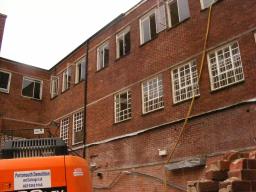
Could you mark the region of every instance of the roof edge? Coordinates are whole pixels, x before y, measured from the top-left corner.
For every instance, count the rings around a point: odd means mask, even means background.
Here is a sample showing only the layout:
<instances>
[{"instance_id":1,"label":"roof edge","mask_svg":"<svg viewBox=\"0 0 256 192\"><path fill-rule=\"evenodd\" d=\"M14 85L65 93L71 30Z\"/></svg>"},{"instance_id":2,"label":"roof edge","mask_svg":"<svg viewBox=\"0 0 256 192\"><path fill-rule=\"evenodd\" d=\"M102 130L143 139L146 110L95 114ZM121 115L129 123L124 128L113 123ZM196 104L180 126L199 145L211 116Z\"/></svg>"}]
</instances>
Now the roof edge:
<instances>
[{"instance_id":1,"label":"roof edge","mask_svg":"<svg viewBox=\"0 0 256 192\"><path fill-rule=\"evenodd\" d=\"M62 59L59 62L49 69L49 71L51 71L60 64L67 59L74 53L79 49L85 45L86 45L88 41L89 41L93 38L100 33L113 25L122 19L125 14L121 14L118 16L106 25L91 36L76 48L66 56Z\"/></svg>"},{"instance_id":2,"label":"roof edge","mask_svg":"<svg viewBox=\"0 0 256 192\"><path fill-rule=\"evenodd\" d=\"M22 65L26 67L34 68L38 70L44 71L45 72L49 72L49 70L37 67L32 65L26 64L19 62L9 59L2 57L0 57L0 60L2 60L6 62L9 62L15 64Z\"/></svg>"},{"instance_id":3,"label":"roof edge","mask_svg":"<svg viewBox=\"0 0 256 192\"><path fill-rule=\"evenodd\" d=\"M86 45L86 44L88 40L85 41L72 51L58 62L56 63L58 64L56 64L49 69L48 71L51 71L59 65L64 61L67 59L74 53L79 49L85 45Z\"/></svg>"},{"instance_id":4,"label":"roof edge","mask_svg":"<svg viewBox=\"0 0 256 192\"><path fill-rule=\"evenodd\" d=\"M141 0L140 2L135 5L127 11L126 12L121 14L115 18L106 25L99 30L91 36L88 38L81 44L67 55L56 64L54 66L47 70L48 69L45 69L22 63L21 63L11 60L1 57L0 58L1 59L18 64L26 65L26 66L35 68L41 70L47 71L50 72L64 61L67 59L74 53L79 49L84 46L92 39L100 33L107 29L118 22L125 16L126 16L132 12L137 8L143 4L144 3L148 1L149 0ZM6 17L8 17L7 16L1 13L0 14Z\"/></svg>"},{"instance_id":5,"label":"roof edge","mask_svg":"<svg viewBox=\"0 0 256 192\"><path fill-rule=\"evenodd\" d=\"M139 2L127 11L123 14L125 14L125 16L129 14L135 10L136 9L143 4L149 0L142 0Z\"/></svg>"},{"instance_id":6,"label":"roof edge","mask_svg":"<svg viewBox=\"0 0 256 192\"><path fill-rule=\"evenodd\" d=\"M6 18L7 16L7 15L0 13L0 16L2 16Z\"/></svg>"}]
</instances>

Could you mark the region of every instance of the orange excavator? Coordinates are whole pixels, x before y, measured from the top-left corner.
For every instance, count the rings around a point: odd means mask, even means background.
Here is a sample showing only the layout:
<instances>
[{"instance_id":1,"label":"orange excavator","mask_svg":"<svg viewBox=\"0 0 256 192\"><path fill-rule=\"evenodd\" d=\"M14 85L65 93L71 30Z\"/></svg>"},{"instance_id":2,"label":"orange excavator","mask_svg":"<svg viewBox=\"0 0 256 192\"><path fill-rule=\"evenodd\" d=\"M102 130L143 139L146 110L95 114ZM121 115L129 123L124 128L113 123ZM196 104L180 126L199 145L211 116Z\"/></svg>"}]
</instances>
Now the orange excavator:
<instances>
[{"instance_id":1,"label":"orange excavator","mask_svg":"<svg viewBox=\"0 0 256 192\"><path fill-rule=\"evenodd\" d=\"M91 180L87 163L85 159L75 156L67 155L68 150L65 144L62 140L53 138L47 138L45 139L38 139L24 140L10 141L6 143L1 151L0 168L0 192L92 192Z\"/></svg>"}]
</instances>

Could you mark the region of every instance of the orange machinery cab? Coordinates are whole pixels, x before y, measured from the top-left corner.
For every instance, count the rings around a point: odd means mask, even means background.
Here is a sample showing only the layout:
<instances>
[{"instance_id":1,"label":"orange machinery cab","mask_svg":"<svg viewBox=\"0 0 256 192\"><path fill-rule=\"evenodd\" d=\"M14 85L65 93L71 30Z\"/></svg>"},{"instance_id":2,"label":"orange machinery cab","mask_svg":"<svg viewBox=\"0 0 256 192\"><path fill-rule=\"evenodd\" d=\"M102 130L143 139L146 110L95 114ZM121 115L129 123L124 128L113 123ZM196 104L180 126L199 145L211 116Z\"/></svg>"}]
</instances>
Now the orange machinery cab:
<instances>
[{"instance_id":1,"label":"orange machinery cab","mask_svg":"<svg viewBox=\"0 0 256 192\"><path fill-rule=\"evenodd\" d=\"M91 180L89 174L89 170L87 164L85 160L79 157L73 156L59 156L41 157L37 157L14 159L8 159L0 160L0 191L3 192L17 191L24 192L67 192L91 192Z\"/></svg>"},{"instance_id":2,"label":"orange machinery cab","mask_svg":"<svg viewBox=\"0 0 256 192\"><path fill-rule=\"evenodd\" d=\"M87 163L87 161L80 157L68 155L67 147L64 141L58 138L41 138L39 139L28 139L6 142L4 146L1 150L0 169L0 192L8 192L12 191L19 192L92 192L91 180Z\"/></svg>"}]
</instances>

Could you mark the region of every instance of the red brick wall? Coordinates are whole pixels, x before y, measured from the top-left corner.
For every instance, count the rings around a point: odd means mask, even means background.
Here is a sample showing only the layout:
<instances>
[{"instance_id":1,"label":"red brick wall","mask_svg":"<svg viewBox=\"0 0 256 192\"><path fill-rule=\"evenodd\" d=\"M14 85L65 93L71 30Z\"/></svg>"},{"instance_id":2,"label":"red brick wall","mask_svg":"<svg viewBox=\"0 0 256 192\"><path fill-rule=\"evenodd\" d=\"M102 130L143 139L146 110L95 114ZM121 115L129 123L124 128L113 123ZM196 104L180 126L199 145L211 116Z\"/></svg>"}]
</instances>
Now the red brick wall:
<instances>
[{"instance_id":1,"label":"red brick wall","mask_svg":"<svg viewBox=\"0 0 256 192\"><path fill-rule=\"evenodd\" d=\"M140 47L139 18L154 5L157 1L149 0L134 11L119 21L90 39L89 46L88 102L87 109L87 140L88 146L87 157L93 162L97 162L98 168L94 174L94 180L95 186L109 186L121 170L133 170L144 166L149 173L163 178L163 170L149 164L163 163L165 159L158 156L158 149L166 148L169 152L177 137L182 124L178 123L161 127L162 124L183 119L189 107L190 101L173 104L171 81L171 70L173 66L195 59L198 67L200 63L207 23L208 10L200 11L200 0L189 0L191 17L179 25L175 27L160 33L157 38ZM196 100L192 115L203 114L207 112L232 105L255 97L255 82L256 46L253 33L256 29L254 20L256 4L251 1L223 0L213 6L212 21L207 49L211 50L234 41L239 43L245 78L244 82L213 92L211 91L208 68L208 64L205 60L202 78L200 84L200 96ZM255 131L255 123L253 119L255 104L250 104L228 109L224 111L206 115L191 121L175 155L175 159L199 155L207 155L223 151L254 146ZM158 73L163 74L165 108L142 116L141 82ZM114 94L125 88L130 88L132 95L132 119L118 124L114 124ZM133 176L126 175L108 191L164 191L161 189L147 188L148 183L153 182L145 176L143 180ZM126 25L131 26L131 53L123 58L116 60L115 51L116 34ZM110 41L110 65L101 71L96 72L97 55L96 51L98 46L106 40ZM169 176L169 180L182 185L186 185L186 180L195 179L201 174L201 169L198 170L182 170ZM157 126L162 128L142 134L125 137L125 135ZM120 136L125 138L105 143L108 139ZM103 180L96 176L97 171L104 174ZM100 140L104 143L97 144ZM178 191L173 189L169 191ZM96 189L100 191L104 189Z\"/></svg>"},{"instance_id":2,"label":"red brick wall","mask_svg":"<svg viewBox=\"0 0 256 192\"><path fill-rule=\"evenodd\" d=\"M158 34L157 38L141 46L140 43L139 18L155 6L156 0L148 0L120 20L110 25L89 39L88 60L88 89L84 90L84 82L74 85L75 71L74 63L86 53L86 45L81 46L69 55L49 71L33 68L3 59L0 60L0 68L14 72L11 88L9 95L0 93L0 114L5 113L0 118L0 125L6 129L23 127L32 128L38 124L46 124L52 121L58 122L64 117L70 117L70 135L72 131L72 116L75 111L82 109L84 102L84 96L87 95L86 122L87 156L91 163L96 163L97 166L93 173L95 191L107 190L112 191L162 191L163 171L162 163L166 161L166 157L159 157L157 149L167 149L168 153L174 144L182 125L182 121L189 107L189 101L173 105L170 71L173 67L194 59L199 66L207 22L208 10L200 11L200 0L189 0L191 17L175 27L164 31ZM175 160L198 155L208 155L208 161L213 156L224 151L236 149L248 149L255 146L255 102L243 102L255 97L255 82L256 46L254 37L256 9L256 4L252 1L224 0L213 6L211 30L209 36L208 49L211 50L236 40L239 44L245 77L245 81L218 91L211 92L207 62L206 60L200 85L200 96L196 99L192 116L198 116L190 120L188 127L174 156ZM164 100L165 105L163 109L144 115L142 113L141 82L160 72L163 76ZM118 124L114 124L114 94L127 86L132 92L132 119ZM22 75L27 75L44 80L43 101L28 100L20 96ZM174 185L184 187L187 180L193 180L200 177L202 173L202 167L192 169L184 169L174 172L170 172L168 176L171 186L170 191L179 191ZM116 34L128 24L131 28L131 50L130 54L116 61L115 50ZM110 62L108 67L100 71L96 71L97 47L106 40L110 41ZM72 66L72 84L70 89L61 94L62 78L62 73L68 66ZM50 75L57 75L60 79L59 96L53 99L50 98ZM24 123L14 123L11 118L22 119ZM142 133L138 132L150 128L155 128ZM103 173L103 177L96 176L99 172ZM59 135L59 128L54 132ZM225 108L214 112L209 111ZM9 120L2 119L9 116ZM112 139L120 136L124 138ZM26 125L26 121L31 123ZM82 150L77 151L82 154Z\"/></svg>"},{"instance_id":3,"label":"red brick wall","mask_svg":"<svg viewBox=\"0 0 256 192\"><path fill-rule=\"evenodd\" d=\"M52 136L48 134L48 129L52 128L51 122L56 121L57 123L64 117L68 115L70 118L70 143L71 145L72 125L72 116L74 112L84 107L84 81L83 81L75 85L75 62L83 56L85 56L86 50L86 46L84 43L67 56L50 70L45 70L26 65L2 58L0 58L0 69L10 72L12 75L10 89L10 93L7 94L0 92L0 129L5 130L18 130L9 133L19 136L29 137L35 137L33 134L33 129L38 127L47 129L47 133L46 136ZM32 77L43 81L43 91L42 100L38 101L39 100L28 99L21 96L22 82L23 76ZM62 93L62 73L67 67L71 65L72 75L71 85L70 89ZM59 95L52 99L50 95L50 81L52 75L59 77ZM1 47L1 43L6 16L1 14L0 15L0 49ZM54 128L51 132L55 136L59 136L59 129Z\"/></svg>"},{"instance_id":4,"label":"red brick wall","mask_svg":"<svg viewBox=\"0 0 256 192\"><path fill-rule=\"evenodd\" d=\"M77 84L75 84L75 72L76 68L75 64L83 55L84 57L86 52L85 45L78 50L63 61L60 63L55 67L51 69L51 75L54 76L58 76L59 78L59 94L56 98L49 100L45 106L45 111L47 111L48 117L50 117L54 119L56 119L67 114L68 113L84 106L84 81L81 82ZM63 71L67 69L67 67L71 67L72 73L71 85L70 89L64 92L62 92L62 79Z\"/></svg>"},{"instance_id":5,"label":"red brick wall","mask_svg":"<svg viewBox=\"0 0 256 192\"><path fill-rule=\"evenodd\" d=\"M10 89L9 94L4 93L0 92L0 113L2 113L3 123L4 129L26 129L32 126L38 126L45 123L45 117L43 113L42 115L42 110L46 100L48 99L48 91L47 84L49 84L49 73L45 70L18 63L8 60L1 58L0 61L0 69L11 73L11 78ZM43 81L42 100L37 100L26 98L22 96L22 82L24 76L29 77ZM12 127L7 125L12 124ZM15 121L11 123L12 120L16 120ZM23 122L30 122L28 124Z\"/></svg>"},{"instance_id":6,"label":"red brick wall","mask_svg":"<svg viewBox=\"0 0 256 192\"><path fill-rule=\"evenodd\" d=\"M60 120L66 117L70 117L69 134L69 145L72 146L72 138L73 116L74 113L84 109L84 105L85 81L81 81L81 82L75 85L75 74L76 68L75 64L81 57L85 57L86 51L86 45L84 45L66 58L57 65L51 69L51 75L59 77L59 95L56 97L47 101L46 105L44 107L44 112L47 116L48 119L60 123ZM71 67L72 75L71 81L71 85L70 89L66 90L67 91L62 92L62 88L63 72L67 67ZM54 131L55 136L59 136L59 131Z\"/></svg>"},{"instance_id":7,"label":"red brick wall","mask_svg":"<svg viewBox=\"0 0 256 192\"><path fill-rule=\"evenodd\" d=\"M53 67L50 71L37 68L12 61L2 58L0 60L0 69L10 72L12 75L10 89L10 93L8 94L0 92L0 113L4 114L0 116L1 122L1 130L17 130L10 132L10 134L22 137L34 137L33 132L33 128L46 128L46 136L59 136L59 129L54 128L50 123L54 121L58 124L63 117L70 117L70 129L69 134L70 140L69 144L71 145L73 121L73 113L80 110L84 107L84 80L77 84L75 84L75 62L86 54L85 46L82 46L57 65ZM31 77L43 81L43 91L42 100L28 99L22 96L21 96L23 76ZM71 88L62 93L62 73L68 66L71 66L72 73ZM50 83L51 75L58 76L60 81L59 84L59 95L52 99L50 95Z\"/></svg>"},{"instance_id":8,"label":"red brick wall","mask_svg":"<svg viewBox=\"0 0 256 192\"><path fill-rule=\"evenodd\" d=\"M121 187L129 185L128 189L132 191L145 191L154 192L154 186L162 186L161 181L164 177L163 164L168 158L158 156L158 149L167 149L169 154L176 140L182 124L180 123L175 123L146 132L133 137L129 137L90 147L87 152L91 162L96 163L98 169L93 173L94 177L94 186L108 186L115 178L117 173L125 171L145 173L146 175L138 177L139 179L130 180L135 175L126 175L126 180L125 185L121 179L116 185L111 188L111 191L118 191ZM192 119L189 124L174 155L173 161L181 160L186 157L203 156L208 156L208 161L225 151L243 149L255 146L256 131L256 122L254 117L256 112L255 108L256 104L247 104L219 112ZM169 172L168 179L169 182L180 186L186 186L186 181L202 178L203 174L203 168L194 168L182 169L175 171ZM152 189L148 190L146 182L153 182ZM98 172L103 173L103 179L100 179L97 175ZM147 176L159 177L160 181L150 178ZM170 187L170 191L174 190L174 187ZM157 189L162 192L161 188Z\"/></svg>"},{"instance_id":9,"label":"red brick wall","mask_svg":"<svg viewBox=\"0 0 256 192\"><path fill-rule=\"evenodd\" d=\"M88 124L87 128L88 132L88 142L94 142L103 139L120 135L160 124L166 122L182 118L188 107L189 101L173 105L172 97L170 68L174 65L189 58L196 59L198 66L200 63L201 55L196 56L202 49L206 25L208 11L200 11L200 4L198 0L190 1L191 18L172 29L163 32L154 40L142 46L139 45L139 22L136 18L156 1L151 0L144 4L138 8L140 11L129 15L121 21L95 37L90 41L89 52L88 98ZM241 2L236 0L225 0L213 6L212 23L208 46L213 48L222 43L228 43L235 37L239 35L235 40L239 43L245 76L245 82L227 88L216 92L211 92L210 87L208 68L207 62L205 62L202 78L200 85L200 97L196 100L194 114L205 112L211 110L255 97L255 75L255 44L252 32L241 34L255 27L255 23L252 22L255 15L253 8L256 5L251 1L247 1L241 6ZM165 109L142 116L141 97L141 84L142 80L148 78L152 75L163 71L164 95ZM129 87L132 92L132 120L120 124L114 125L114 93L125 87ZM132 44L131 53L125 57L115 61L115 35L120 28L125 25L130 20ZM96 49L100 42L110 35L110 63L108 67L96 73ZM233 25L236 21L240 25ZM246 15L241 18L241 14Z\"/></svg>"},{"instance_id":10,"label":"red brick wall","mask_svg":"<svg viewBox=\"0 0 256 192\"><path fill-rule=\"evenodd\" d=\"M0 13L0 51L1 49L2 41L3 37L5 24L6 17L7 16Z\"/></svg>"}]
</instances>

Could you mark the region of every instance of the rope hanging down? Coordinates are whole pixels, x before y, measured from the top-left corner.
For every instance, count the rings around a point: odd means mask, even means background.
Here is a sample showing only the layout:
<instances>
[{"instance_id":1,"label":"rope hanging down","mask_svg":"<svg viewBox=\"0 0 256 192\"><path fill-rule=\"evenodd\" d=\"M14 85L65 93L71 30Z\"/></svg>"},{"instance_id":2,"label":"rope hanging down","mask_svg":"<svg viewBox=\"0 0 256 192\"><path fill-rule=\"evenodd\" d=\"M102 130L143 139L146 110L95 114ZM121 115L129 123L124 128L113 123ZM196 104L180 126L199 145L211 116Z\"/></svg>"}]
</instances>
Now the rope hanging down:
<instances>
[{"instance_id":1,"label":"rope hanging down","mask_svg":"<svg viewBox=\"0 0 256 192\"><path fill-rule=\"evenodd\" d=\"M186 117L181 130L173 148L172 148L171 152L168 156L166 163L163 165L164 173L164 191L167 192L168 188L167 182L168 176L167 171L164 166L171 162L171 160L173 157L174 153L177 148L178 145L185 130L192 112L194 105L195 98L195 94L193 91L193 96L188 110L186 116ZM212 9L212 4L209 9L207 25L205 37L201 60L200 67L199 75L198 80L198 85L201 79L203 69L206 53L207 45L209 34L211 21Z\"/></svg>"}]
</instances>

